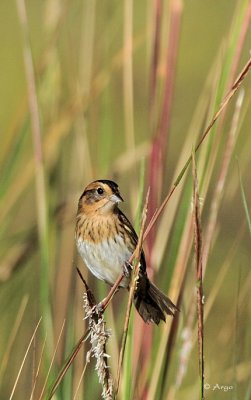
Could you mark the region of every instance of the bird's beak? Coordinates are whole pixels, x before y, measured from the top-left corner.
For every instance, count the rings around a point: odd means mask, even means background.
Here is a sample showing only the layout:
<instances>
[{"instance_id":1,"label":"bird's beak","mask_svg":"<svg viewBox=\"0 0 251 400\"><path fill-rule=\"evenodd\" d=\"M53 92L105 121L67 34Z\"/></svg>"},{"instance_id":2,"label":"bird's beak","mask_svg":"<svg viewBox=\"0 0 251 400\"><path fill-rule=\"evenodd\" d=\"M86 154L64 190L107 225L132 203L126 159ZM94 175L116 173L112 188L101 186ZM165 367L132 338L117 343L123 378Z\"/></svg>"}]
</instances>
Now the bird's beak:
<instances>
[{"instance_id":1,"label":"bird's beak","mask_svg":"<svg viewBox=\"0 0 251 400\"><path fill-rule=\"evenodd\" d=\"M117 203L125 201L123 199L120 195L121 194L112 194L109 198L110 201L114 203Z\"/></svg>"}]
</instances>

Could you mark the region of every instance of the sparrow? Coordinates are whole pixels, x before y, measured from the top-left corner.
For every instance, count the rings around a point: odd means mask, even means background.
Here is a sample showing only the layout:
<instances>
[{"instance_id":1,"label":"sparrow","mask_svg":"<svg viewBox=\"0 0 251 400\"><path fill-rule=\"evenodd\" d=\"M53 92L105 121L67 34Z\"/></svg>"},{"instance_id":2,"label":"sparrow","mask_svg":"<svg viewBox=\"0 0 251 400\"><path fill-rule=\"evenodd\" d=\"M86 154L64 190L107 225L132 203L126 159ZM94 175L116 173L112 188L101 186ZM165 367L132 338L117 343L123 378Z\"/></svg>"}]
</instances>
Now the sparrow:
<instances>
[{"instance_id":1,"label":"sparrow","mask_svg":"<svg viewBox=\"0 0 251 400\"><path fill-rule=\"evenodd\" d=\"M137 245L138 237L132 225L122 211L118 208L118 204L123 201L117 184L110 180L103 179L94 181L86 187L79 200L76 221L75 238L78 251L85 264L94 276L112 286L113 286L119 276L124 273L124 277L119 286L129 289L130 285L130 278L132 267L128 262ZM152 322L158 325L160 320L166 321L165 314L173 316L178 309L166 295L161 292L149 279L147 275L145 256L142 249L140 260L139 276L136 289L134 295L134 304L138 312L146 323Z\"/></svg>"}]
</instances>

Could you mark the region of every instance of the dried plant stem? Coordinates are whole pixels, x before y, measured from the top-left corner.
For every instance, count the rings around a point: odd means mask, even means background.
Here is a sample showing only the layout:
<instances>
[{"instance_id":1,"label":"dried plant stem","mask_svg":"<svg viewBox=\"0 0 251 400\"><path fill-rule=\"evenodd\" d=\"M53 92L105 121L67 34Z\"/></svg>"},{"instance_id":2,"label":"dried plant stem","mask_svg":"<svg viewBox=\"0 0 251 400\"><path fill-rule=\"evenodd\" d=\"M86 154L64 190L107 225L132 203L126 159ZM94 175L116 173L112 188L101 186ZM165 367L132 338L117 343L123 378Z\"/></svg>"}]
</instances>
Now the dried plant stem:
<instances>
[{"instance_id":1,"label":"dried plant stem","mask_svg":"<svg viewBox=\"0 0 251 400\"><path fill-rule=\"evenodd\" d=\"M192 154L193 184L193 206L194 228L194 240L196 263L197 293L197 303L198 325L198 336L199 358L199 368L201 379L201 400L205 399L204 398L204 336L203 313L203 294L202 271L202 237L201 228L200 209L198 189L198 183L196 166L195 159L195 154L193 150Z\"/></svg>"},{"instance_id":2,"label":"dried plant stem","mask_svg":"<svg viewBox=\"0 0 251 400\"><path fill-rule=\"evenodd\" d=\"M99 382L102 386L103 390L102 391L101 397L106 400L113 400L113 382L108 363L109 356L106 351L106 345L108 340L111 335L111 331L106 329L106 323L104 317L103 310L100 310L99 306L93 304L94 297L91 292L82 276L87 291L84 295L84 308L89 327L91 348L86 355L86 362L88 363L93 356L96 360L96 364L95 369L97 372Z\"/></svg>"},{"instance_id":3,"label":"dried plant stem","mask_svg":"<svg viewBox=\"0 0 251 400\"><path fill-rule=\"evenodd\" d=\"M134 294L137 286L140 264L140 257L142 249L144 228L145 227L147 211L147 207L149 195L149 190L148 190L145 203L142 214L142 219L140 232L138 242L135 250L133 254L133 261L134 267L132 273L131 282L128 301L125 319L124 325L123 332L122 342L120 351L118 367L117 381L116 394L117 395L119 388L121 373L126 343L130 315Z\"/></svg>"},{"instance_id":4,"label":"dried plant stem","mask_svg":"<svg viewBox=\"0 0 251 400\"><path fill-rule=\"evenodd\" d=\"M109 338L111 334L109 330L106 329L106 323L104 319L103 312L104 310L100 308L100 305L96 305L96 301L94 296L83 277L79 269L77 268L78 273L81 279L84 284L86 291L84 295L84 308L86 315L88 319L89 330L88 330L90 338L91 348L87 353L86 357L86 366L91 357L96 358L96 364L95 369L97 373L99 381L102 386L103 390L101 395L103 399L108 400L112 400L113 396L113 382L108 363L109 356L106 351L106 345ZM87 367L85 366L82 377Z\"/></svg>"}]
</instances>

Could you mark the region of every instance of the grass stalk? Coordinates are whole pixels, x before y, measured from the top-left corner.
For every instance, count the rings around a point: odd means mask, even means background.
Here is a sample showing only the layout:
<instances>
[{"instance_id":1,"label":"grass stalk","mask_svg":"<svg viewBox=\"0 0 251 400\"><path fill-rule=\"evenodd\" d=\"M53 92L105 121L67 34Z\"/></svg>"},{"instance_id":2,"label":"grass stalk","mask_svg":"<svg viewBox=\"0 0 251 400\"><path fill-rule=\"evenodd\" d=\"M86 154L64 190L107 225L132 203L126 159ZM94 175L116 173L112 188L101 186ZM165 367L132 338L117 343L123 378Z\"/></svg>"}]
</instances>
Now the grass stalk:
<instances>
[{"instance_id":1,"label":"grass stalk","mask_svg":"<svg viewBox=\"0 0 251 400\"><path fill-rule=\"evenodd\" d=\"M40 325L42 318L40 318L34 330L34 331L30 340L24 356L18 372L18 374L13 386L9 399L10 400L12 400L18 383L23 367L27 357L32 344L35 337L37 331Z\"/></svg>"},{"instance_id":2,"label":"grass stalk","mask_svg":"<svg viewBox=\"0 0 251 400\"><path fill-rule=\"evenodd\" d=\"M63 333L65 325L65 320L64 320L62 325L61 330L59 334L55 348L53 353L49 367L47 371L46 380L45 378L44 384L41 391L39 398L39 400L42 400L45 392L47 383L49 378L50 372L51 371L58 347Z\"/></svg>"},{"instance_id":3,"label":"grass stalk","mask_svg":"<svg viewBox=\"0 0 251 400\"><path fill-rule=\"evenodd\" d=\"M47 207L44 166L42 144L42 137L39 116L39 110L36 85L34 68L33 63L29 35L27 16L25 2L24 0L16 0L19 18L23 36L23 54L27 85L29 106L30 112L35 166L36 190L38 229L41 261L40 266L40 305L43 317L42 324L45 333L48 333L47 350L48 359L53 349L53 335L52 312L49 299L50 298L49 287L49 254L48 231Z\"/></svg>"},{"instance_id":4,"label":"grass stalk","mask_svg":"<svg viewBox=\"0 0 251 400\"><path fill-rule=\"evenodd\" d=\"M243 92L240 91L237 99L233 116L223 156L219 174L216 185L211 204L205 236L205 239L203 249L203 258L204 272L206 268L210 245L211 245L216 228L217 218L221 201L223 195L226 179L236 140L240 112L243 100ZM206 320L216 296L220 289L227 273L229 269L230 261L223 264L213 288L210 292L210 295L207 300L204 315L204 320ZM177 375L177 385L180 386L184 376L184 372L186 371L190 353L193 347L195 340L184 342L184 351L180 351L181 357L180 370L179 368ZM186 326L186 334L190 332L191 337L195 338L196 333L193 329L194 313L190 311L189 321ZM240 243L239 239L228 258L228 261L232 259ZM190 310L194 309L194 301L192 300L189 306ZM241 237L240 232L237 237ZM185 358L183 357L183 353L185 354Z\"/></svg>"},{"instance_id":5,"label":"grass stalk","mask_svg":"<svg viewBox=\"0 0 251 400\"><path fill-rule=\"evenodd\" d=\"M123 366L123 375L121 391L128 400L133 398L134 388L136 380L138 363L141 347L137 342L138 335L142 338L142 330L143 324L138 321L136 316L133 312L130 317L129 324L127 334L127 341L125 351ZM145 171L145 162L142 162L140 170L139 193L139 198L135 220L134 229L135 227L136 233L140 231L144 198Z\"/></svg>"},{"instance_id":6,"label":"grass stalk","mask_svg":"<svg viewBox=\"0 0 251 400\"><path fill-rule=\"evenodd\" d=\"M53 384L52 388L51 388L49 393L48 400L52 399L52 398L63 379L65 375L75 358L82 347L84 342L89 335L90 334L89 329L82 335L82 336L74 347L73 351L71 353L67 359L60 372L57 378ZM85 372L85 367L84 370Z\"/></svg>"},{"instance_id":7,"label":"grass stalk","mask_svg":"<svg viewBox=\"0 0 251 400\"><path fill-rule=\"evenodd\" d=\"M239 74L231 88L224 98L219 108L212 118L209 124L205 130L201 138L195 148L195 153L197 152L208 135L211 129L231 99L239 88L243 81L247 75L251 67L251 57L243 68L240 74ZM152 217L148 225L144 235L144 239L146 238L153 226L156 222L161 214L166 205L172 196L184 175L191 162L192 158L191 155L187 160L178 176L175 180L169 192L160 206L156 211Z\"/></svg>"},{"instance_id":8,"label":"grass stalk","mask_svg":"<svg viewBox=\"0 0 251 400\"><path fill-rule=\"evenodd\" d=\"M0 368L0 385L1 383L9 360L10 354L14 344L15 344L15 339L17 336L21 323L22 322L28 301L28 297L26 294L22 300L19 309L17 313L16 319L13 326L11 333L10 333L8 342L4 353L2 357Z\"/></svg>"},{"instance_id":9,"label":"grass stalk","mask_svg":"<svg viewBox=\"0 0 251 400\"><path fill-rule=\"evenodd\" d=\"M224 98L219 108L212 118L197 144L194 151L196 153L199 149L210 132L211 129L235 93L239 88L241 84L247 75L250 69L251 65L251 57L243 68L240 74L239 74L231 88ZM144 239L146 238L149 232L163 211L176 189L184 175L192 159L191 155L187 160L181 171L178 176L175 180L169 192L160 206L156 211L152 217L147 227L144 235ZM161 370L164 357L162 349L159 353L157 366L156 366L154 371L149 389L148 398L151 399L155 397L158 385Z\"/></svg>"},{"instance_id":10,"label":"grass stalk","mask_svg":"<svg viewBox=\"0 0 251 400\"><path fill-rule=\"evenodd\" d=\"M193 207L194 229L194 245L195 249L196 269L196 277L197 281L196 285L197 295L197 306L198 328L198 337L199 359L199 369L201 380L201 400L204 400L204 315L203 286L202 277L203 273L202 260L202 241L201 222L200 209L198 188L198 184L197 171L194 152L192 152L193 188Z\"/></svg>"},{"instance_id":11,"label":"grass stalk","mask_svg":"<svg viewBox=\"0 0 251 400\"><path fill-rule=\"evenodd\" d=\"M124 356L128 330L130 316L133 299L134 295L137 285L139 275L140 263L140 257L142 249L143 239L144 230L146 221L147 207L149 195L149 190L148 190L142 214L142 219L140 232L138 242L136 248L134 252L133 267L130 287L126 313L124 324L123 332L122 341L119 358L118 367L117 381L116 394L117 395L119 390L120 380Z\"/></svg>"},{"instance_id":12,"label":"grass stalk","mask_svg":"<svg viewBox=\"0 0 251 400\"><path fill-rule=\"evenodd\" d=\"M241 190L241 193L242 201L245 213L247 223L250 236L251 236L251 219L249 211L249 209L247 201L243 184L241 176L240 169L238 161L237 160L238 170L239 178L239 182Z\"/></svg>"},{"instance_id":13,"label":"grass stalk","mask_svg":"<svg viewBox=\"0 0 251 400\"><path fill-rule=\"evenodd\" d=\"M30 398L29 400L33 400L34 399L34 395L36 387L36 385L39 375L40 369L42 364L43 356L45 348L47 337L45 337L44 342L43 342L41 351L39 359L37 368L36 373L34 377L34 379L31 393Z\"/></svg>"},{"instance_id":14,"label":"grass stalk","mask_svg":"<svg viewBox=\"0 0 251 400\"><path fill-rule=\"evenodd\" d=\"M218 213L220 205L221 200L224 193L224 189L226 178L228 171L234 148L236 140L236 134L238 127L239 120L241 108L243 103L244 95L243 90L240 90L236 103L234 112L223 156L222 163L217 181L217 183L213 197L210 210L208 224L205 236L205 243L203 247L203 262L206 267L209 252L216 226Z\"/></svg>"}]
</instances>

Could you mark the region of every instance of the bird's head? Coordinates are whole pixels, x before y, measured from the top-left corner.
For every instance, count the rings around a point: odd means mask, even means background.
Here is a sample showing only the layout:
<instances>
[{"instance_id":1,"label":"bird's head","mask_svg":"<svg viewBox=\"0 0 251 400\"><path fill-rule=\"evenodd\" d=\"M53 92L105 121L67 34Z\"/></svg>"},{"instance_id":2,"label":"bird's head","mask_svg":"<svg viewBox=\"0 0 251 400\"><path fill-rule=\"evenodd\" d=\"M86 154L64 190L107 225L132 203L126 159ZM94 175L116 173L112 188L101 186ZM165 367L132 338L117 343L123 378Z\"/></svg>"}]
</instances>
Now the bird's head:
<instances>
[{"instance_id":1,"label":"bird's head","mask_svg":"<svg viewBox=\"0 0 251 400\"><path fill-rule=\"evenodd\" d=\"M83 211L86 215L108 214L113 211L119 202L123 201L119 191L118 186L115 182L108 180L96 180L88 185L85 189L79 200L79 211Z\"/></svg>"}]
</instances>

